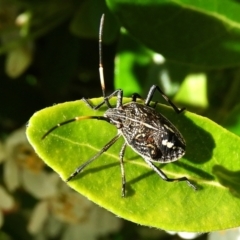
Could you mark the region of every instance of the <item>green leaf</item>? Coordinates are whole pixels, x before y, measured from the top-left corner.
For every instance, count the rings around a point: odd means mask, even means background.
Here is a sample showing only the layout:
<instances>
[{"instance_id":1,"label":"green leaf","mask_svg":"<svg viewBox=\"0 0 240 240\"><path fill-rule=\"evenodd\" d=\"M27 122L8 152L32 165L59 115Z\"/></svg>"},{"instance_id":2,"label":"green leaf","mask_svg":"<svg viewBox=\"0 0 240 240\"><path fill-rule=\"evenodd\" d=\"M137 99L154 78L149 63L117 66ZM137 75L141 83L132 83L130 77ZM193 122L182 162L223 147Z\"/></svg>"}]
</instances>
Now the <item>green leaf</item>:
<instances>
[{"instance_id":1,"label":"green leaf","mask_svg":"<svg viewBox=\"0 0 240 240\"><path fill-rule=\"evenodd\" d=\"M222 166L220 165L215 165L213 169L213 172L217 177L222 185L228 187L232 194L239 198L240 196L240 171L230 171Z\"/></svg>"},{"instance_id":2,"label":"green leaf","mask_svg":"<svg viewBox=\"0 0 240 240\"><path fill-rule=\"evenodd\" d=\"M239 137L229 132L210 120L186 111L178 116L172 109L163 105L158 105L156 110L166 116L182 133L187 143L187 153L183 158L176 162L159 166L170 177L175 178L185 176L198 186L199 190L195 191L184 182L169 183L164 181L148 167L144 160L128 147L124 158L127 183L125 199L121 197L121 176L119 162L119 153L123 140L121 139L105 153L88 166L83 172L75 177L69 184L74 189L96 203L121 217L140 224L168 230L205 232L236 227L240 225L239 211L240 203L239 195L232 193L240 192L233 188L239 187L238 178L229 177L230 181L221 181L220 167L229 170L224 172L224 179L228 179L226 174L239 171L240 167L239 151L240 141ZM95 120L84 120L65 125L52 132L43 140L41 138L49 129L59 123L78 116L103 115L105 108L95 111L91 109L82 101L75 101L56 105L42 110L34 114L29 123L27 134L29 140L41 158L65 180L76 168L95 154L116 135L116 128L106 122ZM91 100L93 104L101 103L102 98ZM131 99L124 99L125 103ZM116 103L115 97L112 101Z\"/></svg>"},{"instance_id":3,"label":"green leaf","mask_svg":"<svg viewBox=\"0 0 240 240\"><path fill-rule=\"evenodd\" d=\"M237 104L233 109L228 115L224 122L224 126L230 131L234 133L239 136L240 136L240 104Z\"/></svg>"},{"instance_id":4,"label":"green leaf","mask_svg":"<svg viewBox=\"0 0 240 240\"><path fill-rule=\"evenodd\" d=\"M220 68L232 66L238 66L240 62L240 17L239 13L240 9L240 5L238 1L221 0L201 1L180 0L176 1L168 0L107 0L108 7L117 15L122 25L128 30L130 34L154 51L162 54L169 61L176 62L182 65L186 65L198 67L213 68Z\"/></svg>"},{"instance_id":5,"label":"green leaf","mask_svg":"<svg viewBox=\"0 0 240 240\"><path fill-rule=\"evenodd\" d=\"M191 103L191 105L199 108L203 108L203 109L208 107L207 90L207 78L206 74L200 73L197 74L192 74L187 76L184 80L179 90L176 94L174 98L175 103L176 102L180 102L187 105L187 104Z\"/></svg>"}]
</instances>

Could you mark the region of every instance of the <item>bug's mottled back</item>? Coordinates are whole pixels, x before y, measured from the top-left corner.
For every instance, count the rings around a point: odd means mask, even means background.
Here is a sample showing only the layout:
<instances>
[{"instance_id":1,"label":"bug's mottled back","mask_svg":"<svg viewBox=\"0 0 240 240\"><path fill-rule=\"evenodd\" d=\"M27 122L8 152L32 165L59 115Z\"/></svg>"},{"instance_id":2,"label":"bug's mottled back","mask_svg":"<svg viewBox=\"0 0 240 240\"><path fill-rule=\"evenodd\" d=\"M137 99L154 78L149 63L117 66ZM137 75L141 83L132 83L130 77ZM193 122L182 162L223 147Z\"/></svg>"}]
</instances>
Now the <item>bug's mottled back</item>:
<instances>
[{"instance_id":1,"label":"bug's mottled back","mask_svg":"<svg viewBox=\"0 0 240 240\"><path fill-rule=\"evenodd\" d=\"M165 163L175 161L182 157L185 153L185 142L181 134L172 123L159 113L152 108L136 102L132 102L124 105L120 108L114 108L106 110L105 116L111 119L111 123L117 126L118 130L120 131L130 147L144 158L147 158L149 161Z\"/></svg>"}]
</instances>

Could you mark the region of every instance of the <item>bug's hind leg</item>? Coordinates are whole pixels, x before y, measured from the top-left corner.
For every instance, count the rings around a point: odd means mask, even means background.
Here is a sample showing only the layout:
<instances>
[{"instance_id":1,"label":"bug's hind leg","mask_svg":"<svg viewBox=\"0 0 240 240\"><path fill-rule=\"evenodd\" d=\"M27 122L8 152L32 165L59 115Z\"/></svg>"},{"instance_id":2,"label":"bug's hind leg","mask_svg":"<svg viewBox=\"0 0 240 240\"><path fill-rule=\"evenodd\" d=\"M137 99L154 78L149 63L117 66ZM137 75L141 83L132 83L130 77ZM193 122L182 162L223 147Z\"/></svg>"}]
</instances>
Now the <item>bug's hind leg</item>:
<instances>
[{"instance_id":1,"label":"bug's hind leg","mask_svg":"<svg viewBox=\"0 0 240 240\"><path fill-rule=\"evenodd\" d=\"M122 181L122 197L125 197L125 192L126 182L125 173L123 159L125 152L127 144L126 141L122 146L122 147L119 154L120 160L121 173Z\"/></svg>"},{"instance_id":2,"label":"bug's hind leg","mask_svg":"<svg viewBox=\"0 0 240 240\"><path fill-rule=\"evenodd\" d=\"M184 111L187 108L179 108L168 98L158 86L154 85L150 88L149 92L145 101L145 103L148 107L153 97L156 90L158 90L164 99L169 103L176 113L178 113L178 114Z\"/></svg>"},{"instance_id":3,"label":"bug's hind leg","mask_svg":"<svg viewBox=\"0 0 240 240\"><path fill-rule=\"evenodd\" d=\"M197 190L197 187L193 184L191 183L187 177L175 178L176 179L169 178L159 169L150 161L146 159L144 159L149 166L165 181L170 182L176 182L183 181L187 182L188 185L195 190Z\"/></svg>"}]
</instances>

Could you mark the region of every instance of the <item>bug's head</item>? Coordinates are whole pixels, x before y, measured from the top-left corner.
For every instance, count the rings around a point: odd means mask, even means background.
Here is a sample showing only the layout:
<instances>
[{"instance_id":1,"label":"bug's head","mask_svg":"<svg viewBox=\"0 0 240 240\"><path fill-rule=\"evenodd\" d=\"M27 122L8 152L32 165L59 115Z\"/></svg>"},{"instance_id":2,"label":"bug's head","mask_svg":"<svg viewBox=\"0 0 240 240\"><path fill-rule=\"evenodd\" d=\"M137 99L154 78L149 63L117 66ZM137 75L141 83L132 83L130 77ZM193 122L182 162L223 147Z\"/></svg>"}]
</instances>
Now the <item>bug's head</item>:
<instances>
[{"instance_id":1,"label":"bug's head","mask_svg":"<svg viewBox=\"0 0 240 240\"><path fill-rule=\"evenodd\" d=\"M124 109L118 108L110 108L104 113L104 117L108 118L110 123L116 126L118 129L121 128L126 119L125 115L126 115L124 111L122 110Z\"/></svg>"}]
</instances>

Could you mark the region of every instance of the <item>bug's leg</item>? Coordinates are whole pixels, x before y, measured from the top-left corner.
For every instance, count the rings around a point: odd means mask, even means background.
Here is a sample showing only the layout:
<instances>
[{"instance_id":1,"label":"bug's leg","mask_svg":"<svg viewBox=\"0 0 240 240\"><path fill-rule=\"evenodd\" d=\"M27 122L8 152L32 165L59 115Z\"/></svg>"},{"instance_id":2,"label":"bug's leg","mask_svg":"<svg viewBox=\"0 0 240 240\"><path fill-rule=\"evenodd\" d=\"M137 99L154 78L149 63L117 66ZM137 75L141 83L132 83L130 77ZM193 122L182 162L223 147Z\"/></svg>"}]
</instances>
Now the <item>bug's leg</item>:
<instances>
[{"instance_id":1,"label":"bug's leg","mask_svg":"<svg viewBox=\"0 0 240 240\"><path fill-rule=\"evenodd\" d=\"M122 181L122 197L125 197L125 190L126 182L125 173L123 159L125 152L125 148L126 150L127 143L125 142L122 146L122 147L119 154L120 160L121 173Z\"/></svg>"},{"instance_id":2,"label":"bug's leg","mask_svg":"<svg viewBox=\"0 0 240 240\"><path fill-rule=\"evenodd\" d=\"M105 102L103 101L99 104L95 106L87 99L86 98L82 98L82 101L84 101L88 107L94 110L96 110L100 108Z\"/></svg>"},{"instance_id":3,"label":"bug's leg","mask_svg":"<svg viewBox=\"0 0 240 240\"><path fill-rule=\"evenodd\" d=\"M112 97L117 96L117 102L116 107L122 106L123 91L121 89L117 89L119 90L116 90L111 94L109 96L105 96L103 101L102 102L95 106L87 99L86 98L82 98L82 99L86 104L89 107L94 110L96 110L100 108L105 102L108 107L108 108L112 108L112 107L109 101Z\"/></svg>"},{"instance_id":4,"label":"bug's leg","mask_svg":"<svg viewBox=\"0 0 240 240\"><path fill-rule=\"evenodd\" d=\"M153 103L155 104L151 107L155 109L158 103L157 101Z\"/></svg>"},{"instance_id":5,"label":"bug's leg","mask_svg":"<svg viewBox=\"0 0 240 240\"><path fill-rule=\"evenodd\" d=\"M142 100L144 99L137 93L133 93L132 96L132 101L135 102L136 102L137 98L141 99Z\"/></svg>"},{"instance_id":6,"label":"bug's leg","mask_svg":"<svg viewBox=\"0 0 240 240\"><path fill-rule=\"evenodd\" d=\"M135 102L136 102L137 98L143 100L141 101L146 101L137 93L133 93L132 96L132 101ZM155 104L152 106L151 107L155 109L157 105L158 102L157 101L153 103Z\"/></svg>"},{"instance_id":7,"label":"bug's leg","mask_svg":"<svg viewBox=\"0 0 240 240\"><path fill-rule=\"evenodd\" d=\"M117 135L110 141L95 155L87 161L81 165L77 168L75 170L66 180L66 182L68 182L77 175L88 165L96 159L102 154L108 150L119 138L121 135L120 133Z\"/></svg>"},{"instance_id":8,"label":"bug's leg","mask_svg":"<svg viewBox=\"0 0 240 240\"><path fill-rule=\"evenodd\" d=\"M123 90L119 89L118 91L117 89L117 94L115 94L117 97L117 102L116 106L117 108L122 106L123 94Z\"/></svg>"},{"instance_id":9,"label":"bug's leg","mask_svg":"<svg viewBox=\"0 0 240 240\"><path fill-rule=\"evenodd\" d=\"M191 183L188 179L187 177L175 178L176 179L169 178L159 169L150 161L146 159L144 159L149 166L165 181L170 182L176 182L183 181L187 182L187 184L195 190L197 190L196 186Z\"/></svg>"},{"instance_id":10,"label":"bug's leg","mask_svg":"<svg viewBox=\"0 0 240 240\"><path fill-rule=\"evenodd\" d=\"M181 108L181 109L176 106L163 92L158 86L154 85L150 88L150 89L146 98L145 103L148 107L150 103L156 90L158 90L162 96L172 107L175 111L176 113L180 113L185 110L185 108Z\"/></svg>"}]
</instances>

